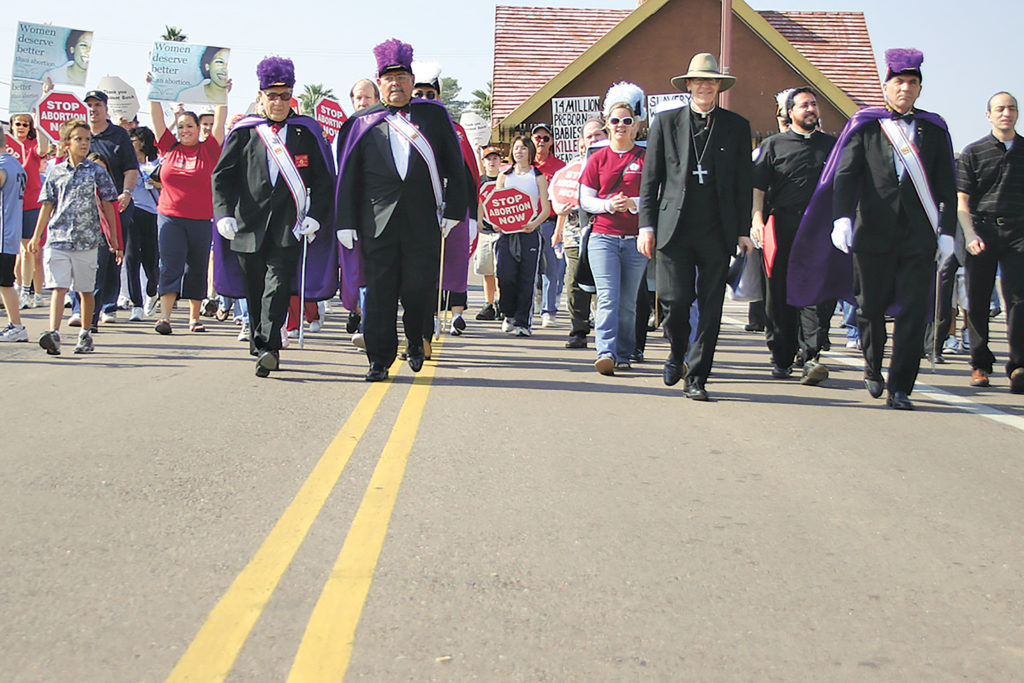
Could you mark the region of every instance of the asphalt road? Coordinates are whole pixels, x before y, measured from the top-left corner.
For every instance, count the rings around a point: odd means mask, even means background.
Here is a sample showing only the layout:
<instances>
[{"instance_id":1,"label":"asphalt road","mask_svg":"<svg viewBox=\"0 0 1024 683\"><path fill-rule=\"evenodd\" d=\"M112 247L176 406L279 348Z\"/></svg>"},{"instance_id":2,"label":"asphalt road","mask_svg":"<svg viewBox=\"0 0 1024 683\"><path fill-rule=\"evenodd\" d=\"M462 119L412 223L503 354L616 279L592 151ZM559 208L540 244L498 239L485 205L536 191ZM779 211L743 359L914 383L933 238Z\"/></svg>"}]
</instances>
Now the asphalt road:
<instances>
[{"instance_id":1,"label":"asphalt road","mask_svg":"<svg viewBox=\"0 0 1024 683\"><path fill-rule=\"evenodd\" d=\"M365 358L345 340L343 314L331 313L324 330L282 353L283 371L259 380L232 324L212 322L206 335L184 333L183 311L177 311L175 335L161 338L147 324L122 322L102 327L92 356L48 357L35 343L0 346L0 385L4 398L0 463L0 679L12 681L552 680L1013 681L1024 669L1024 397L1009 394L1001 375L990 389L970 389L965 355L920 375L914 413L891 411L864 391L857 357L834 331L828 383L817 388L771 379L762 337L741 331L745 307L730 303L706 405L687 401L660 381L665 342L651 338L647 362L613 378L595 373L593 350L565 350L566 322L521 340L471 318L465 336L445 338L416 380L405 365L396 365L388 383L364 383ZM43 310L26 311L33 340L42 329ZM994 349L1005 358L1002 318L996 321Z\"/></svg>"}]
</instances>

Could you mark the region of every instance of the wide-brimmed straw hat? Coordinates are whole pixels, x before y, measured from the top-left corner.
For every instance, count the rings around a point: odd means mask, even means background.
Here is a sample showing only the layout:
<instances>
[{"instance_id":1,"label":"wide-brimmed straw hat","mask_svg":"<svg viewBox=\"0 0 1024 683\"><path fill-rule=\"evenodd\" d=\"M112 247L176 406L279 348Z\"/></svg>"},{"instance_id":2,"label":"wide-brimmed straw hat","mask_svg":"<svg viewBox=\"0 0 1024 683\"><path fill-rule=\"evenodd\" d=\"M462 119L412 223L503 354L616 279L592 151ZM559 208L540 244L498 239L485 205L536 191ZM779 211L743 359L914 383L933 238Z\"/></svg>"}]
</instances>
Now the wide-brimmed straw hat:
<instances>
[{"instance_id":1,"label":"wide-brimmed straw hat","mask_svg":"<svg viewBox=\"0 0 1024 683\"><path fill-rule=\"evenodd\" d=\"M721 80L720 92L730 89L736 82L736 77L721 72L716 58L711 53L699 53L691 59L687 73L672 78L670 83L680 91L686 91L685 79L696 78L712 78Z\"/></svg>"}]
</instances>

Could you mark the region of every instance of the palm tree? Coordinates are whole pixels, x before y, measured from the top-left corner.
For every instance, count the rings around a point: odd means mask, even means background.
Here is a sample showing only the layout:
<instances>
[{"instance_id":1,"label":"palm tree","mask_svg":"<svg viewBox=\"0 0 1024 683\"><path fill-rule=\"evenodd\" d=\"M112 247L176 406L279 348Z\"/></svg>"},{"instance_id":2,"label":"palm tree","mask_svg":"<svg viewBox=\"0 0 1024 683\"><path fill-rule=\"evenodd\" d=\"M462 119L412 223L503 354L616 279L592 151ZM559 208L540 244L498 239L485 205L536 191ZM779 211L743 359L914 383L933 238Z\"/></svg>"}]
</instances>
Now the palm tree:
<instances>
[{"instance_id":1,"label":"palm tree","mask_svg":"<svg viewBox=\"0 0 1024 683\"><path fill-rule=\"evenodd\" d=\"M332 89L323 87L323 84L308 84L304 86L304 92L298 97L300 113L308 116L312 116L315 107L321 99L338 99Z\"/></svg>"},{"instance_id":2,"label":"palm tree","mask_svg":"<svg viewBox=\"0 0 1024 683\"><path fill-rule=\"evenodd\" d=\"M486 90L475 90L471 93L474 99L471 105L472 109L482 116L485 120L489 120L491 115L492 95L492 81L487 81Z\"/></svg>"},{"instance_id":3,"label":"palm tree","mask_svg":"<svg viewBox=\"0 0 1024 683\"><path fill-rule=\"evenodd\" d=\"M160 38L165 41L176 42L184 42L189 38L183 33L183 29L173 26L165 25L165 32Z\"/></svg>"}]
</instances>

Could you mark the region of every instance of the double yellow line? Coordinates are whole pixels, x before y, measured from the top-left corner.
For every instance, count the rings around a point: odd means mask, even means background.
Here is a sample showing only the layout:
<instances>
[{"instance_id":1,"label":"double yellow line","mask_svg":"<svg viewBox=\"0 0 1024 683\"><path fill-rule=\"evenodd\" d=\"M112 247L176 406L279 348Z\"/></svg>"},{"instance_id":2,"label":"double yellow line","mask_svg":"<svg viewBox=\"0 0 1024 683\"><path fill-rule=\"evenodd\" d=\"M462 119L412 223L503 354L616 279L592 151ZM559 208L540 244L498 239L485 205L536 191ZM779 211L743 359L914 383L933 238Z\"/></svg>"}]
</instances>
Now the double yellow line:
<instances>
[{"instance_id":1,"label":"double yellow line","mask_svg":"<svg viewBox=\"0 0 1024 683\"><path fill-rule=\"evenodd\" d=\"M341 680L349 664L356 628L363 609L433 379L436 365L428 364L415 378L384 448L342 548L309 621L289 677L289 681ZM221 681L227 676L250 633L340 477L343 470L393 382L372 383L249 564L241 572L212 611L168 678L168 683L182 681ZM433 344L435 358L441 349L441 341Z\"/></svg>"}]
</instances>

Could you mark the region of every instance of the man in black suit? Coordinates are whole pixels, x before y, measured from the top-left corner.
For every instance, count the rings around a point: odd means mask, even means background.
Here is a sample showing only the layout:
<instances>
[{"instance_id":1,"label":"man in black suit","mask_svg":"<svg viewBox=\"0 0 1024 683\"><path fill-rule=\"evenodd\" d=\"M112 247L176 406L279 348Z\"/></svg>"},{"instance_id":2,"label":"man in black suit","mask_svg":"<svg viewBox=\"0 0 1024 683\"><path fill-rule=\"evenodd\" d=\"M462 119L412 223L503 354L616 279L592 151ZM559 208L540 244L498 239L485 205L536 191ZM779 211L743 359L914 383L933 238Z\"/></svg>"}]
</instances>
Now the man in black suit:
<instances>
[{"instance_id":1,"label":"man in black suit","mask_svg":"<svg viewBox=\"0 0 1024 683\"><path fill-rule=\"evenodd\" d=\"M887 75L883 88L889 112L860 125L844 137L834 181L832 242L840 251L853 251L854 292L865 361L865 385L875 399L884 391L881 368L886 338L885 309L896 305L892 354L889 367L887 404L894 409L912 410L910 398L919 369L931 290L934 285L936 248L944 259L953 252L957 207L950 137L939 116L913 108L921 92L921 52L899 49L886 51ZM927 182L914 182L914 169L921 170ZM847 126L856 126L856 116Z\"/></svg>"},{"instance_id":2,"label":"man in black suit","mask_svg":"<svg viewBox=\"0 0 1024 683\"><path fill-rule=\"evenodd\" d=\"M363 258L363 276L367 289L363 333L370 366L366 381L385 380L398 351L396 318L399 299L402 303L409 367L418 373L424 361L423 332L437 286L442 232L450 231L465 215L471 194L466 178L461 150L447 112L440 103L426 100L413 101L412 47L393 38L374 48L382 101L361 110L346 122L339 134L338 151L339 186L336 199L338 239L344 248L352 249L358 240Z\"/></svg>"},{"instance_id":3,"label":"man in black suit","mask_svg":"<svg viewBox=\"0 0 1024 683\"><path fill-rule=\"evenodd\" d=\"M710 372L719 333L729 261L737 246L747 253L754 248L749 236L752 195L751 133L748 121L735 113L716 106L718 93L734 85L736 78L720 72L714 56L705 52L692 58L687 74L672 78L673 86L691 93L690 105L658 114L650 130L642 178L638 249L650 258L657 248L657 288L660 300L666 304L665 329L672 348L664 367L664 381L670 387L686 376L684 395L695 400L709 400L704 384ZM695 298L698 305L698 326L688 369L685 364L690 332L689 310Z\"/></svg>"},{"instance_id":4,"label":"man in black suit","mask_svg":"<svg viewBox=\"0 0 1024 683\"><path fill-rule=\"evenodd\" d=\"M290 106L295 79L292 61L271 56L256 66L261 88L257 102L267 118L249 117L237 123L227 139L212 177L216 223L219 233L231 242L231 251L237 254L243 273L250 320L250 352L257 356L256 375L262 377L279 368L279 351L282 345L281 329L285 321L293 280L301 257L300 238L311 240L321 224L330 218L333 184L333 176L317 124L310 119L294 115ZM284 155L276 158L293 165L287 171L278 165L264 136L271 131L285 145ZM294 189L285 175L298 171Z\"/></svg>"}]
</instances>

